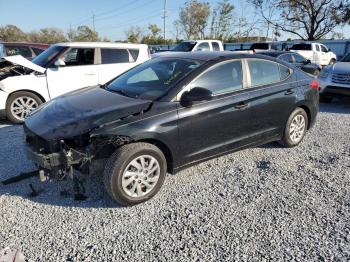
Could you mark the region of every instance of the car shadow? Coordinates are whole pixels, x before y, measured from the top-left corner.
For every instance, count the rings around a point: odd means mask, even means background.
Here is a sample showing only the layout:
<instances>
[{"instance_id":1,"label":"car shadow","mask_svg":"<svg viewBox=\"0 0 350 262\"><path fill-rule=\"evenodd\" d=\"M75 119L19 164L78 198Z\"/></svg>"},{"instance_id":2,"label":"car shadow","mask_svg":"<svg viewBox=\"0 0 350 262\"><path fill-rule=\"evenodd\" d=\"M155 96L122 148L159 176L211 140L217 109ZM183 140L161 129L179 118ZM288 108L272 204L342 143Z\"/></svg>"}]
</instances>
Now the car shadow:
<instances>
[{"instance_id":1,"label":"car shadow","mask_svg":"<svg viewBox=\"0 0 350 262\"><path fill-rule=\"evenodd\" d=\"M350 97L337 97L333 99L331 103L320 103L320 112L323 113L333 113L346 114L350 114Z\"/></svg>"}]
</instances>

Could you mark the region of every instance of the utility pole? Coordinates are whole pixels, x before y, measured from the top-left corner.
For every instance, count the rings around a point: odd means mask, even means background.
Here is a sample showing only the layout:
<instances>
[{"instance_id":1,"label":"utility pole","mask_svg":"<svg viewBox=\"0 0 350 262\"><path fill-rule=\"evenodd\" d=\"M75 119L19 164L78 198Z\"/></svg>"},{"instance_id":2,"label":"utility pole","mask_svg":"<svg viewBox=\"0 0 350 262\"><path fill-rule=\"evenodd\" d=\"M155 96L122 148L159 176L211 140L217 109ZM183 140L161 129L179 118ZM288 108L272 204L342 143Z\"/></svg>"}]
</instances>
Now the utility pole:
<instances>
[{"instance_id":1,"label":"utility pole","mask_svg":"<svg viewBox=\"0 0 350 262\"><path fill-rule=\"evenodd\" d=\"M166 26L167 10L167 0L164 0L164 4L163 17L162 16L163 20L163 37L165 41L166 38Z\"/></svg>"},{"instance_id":2,"label":"utility pole","mask_svg":"<svg viewBox=\"0 0 350 262\"><path fill-rule=\"evenodd\" d=\"M95 33L95 15L93 11L92 12L92 20L93 30Z\"/></svg>"}]
</instances>

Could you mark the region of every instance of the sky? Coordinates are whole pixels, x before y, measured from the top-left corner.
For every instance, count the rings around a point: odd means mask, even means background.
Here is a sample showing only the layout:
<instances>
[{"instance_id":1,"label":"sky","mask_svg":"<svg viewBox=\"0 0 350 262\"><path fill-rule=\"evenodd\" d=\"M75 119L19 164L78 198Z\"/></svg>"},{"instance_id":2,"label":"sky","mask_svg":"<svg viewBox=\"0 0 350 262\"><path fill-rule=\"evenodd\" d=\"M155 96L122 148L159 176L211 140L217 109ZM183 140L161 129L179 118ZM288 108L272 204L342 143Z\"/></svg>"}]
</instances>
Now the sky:
<instances>
[{"instance_id":1,"label":"sky","mask_svg":"<svg viewBox=\"0 0 350 262\"><path fill-rule=\"evenodd\" d=\"M125 32L130 26L137 25L145 28L150 24L156 24L163 29L163 19L162 21L164 0L60 0L56 1L42 0L0 0L0 25L12 24L17 26L26 32L47 27L55 27L67 32L71 26L73 29L80 25L87 25L92 27L92 20L93 12L95 15L95 27L100 37L107 37L113 41L126 39ZM173 23L178 17L180 7L187 1L185 0L167 0L167 25L166 29L167 37L174 38ZM243 14L249 19L254 17L253 8L247 6L246 1L240 0L230 0L235 7L236 14ZM213 7L219 0L208 0ZM350 30L346 29L344 33L350 38ZM283 39L291 36L289 35L283 35Z\"/></svg>"}]
</instances>

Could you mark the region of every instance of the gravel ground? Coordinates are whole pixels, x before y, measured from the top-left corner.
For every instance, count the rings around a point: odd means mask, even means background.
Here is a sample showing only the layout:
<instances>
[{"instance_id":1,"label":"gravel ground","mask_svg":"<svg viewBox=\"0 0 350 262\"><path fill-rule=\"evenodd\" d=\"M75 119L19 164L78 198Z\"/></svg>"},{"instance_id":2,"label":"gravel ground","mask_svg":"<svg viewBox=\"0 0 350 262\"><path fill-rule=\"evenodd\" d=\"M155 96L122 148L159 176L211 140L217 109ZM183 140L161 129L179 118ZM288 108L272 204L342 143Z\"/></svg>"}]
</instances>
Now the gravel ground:
<instances>
[{"instance_id":1,"label":"gravel ground","mask_svg":"<svg viewBox=\"0 0 350 262\"><path fill-rule=\"evenodd\" d=\"M12 185L0 187L0 248L20 249L29 261L117 261L121 260L162 261L187 261L191 260L210 261L265 261L269 260L324 261L350 261L350 145L349 141L350 119L350 101L339 101L330 105L322 104L317 124L299 147L288 149L282 148L274 143L264 146L245 150L209 161L185 170L174 176L169 175L160 193L150 201L134 207L119 207L111 201L104 191L101 180L95 176L88 179L89 198L82 202L75 201L68 195L59 193L63 190L71 191L69 182L53 182L41 183L35 178ZM33 168L23 154L22 127L0 123L0 180ZM36 197L30 197L29 182L42 193Z\"/></svg>"}]
</instances>

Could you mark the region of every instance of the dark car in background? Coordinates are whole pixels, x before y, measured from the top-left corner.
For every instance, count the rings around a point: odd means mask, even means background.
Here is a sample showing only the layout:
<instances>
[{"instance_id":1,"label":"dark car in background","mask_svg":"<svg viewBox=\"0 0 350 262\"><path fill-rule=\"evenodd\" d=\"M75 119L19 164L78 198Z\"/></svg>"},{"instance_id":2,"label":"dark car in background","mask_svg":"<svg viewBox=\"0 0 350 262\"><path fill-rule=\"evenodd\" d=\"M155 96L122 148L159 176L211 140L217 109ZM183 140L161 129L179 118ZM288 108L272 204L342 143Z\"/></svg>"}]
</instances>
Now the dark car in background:
<instances>
[{"instance_id":1,"label":"dark car in background","mask_svg":"<svg viewBox=\"0 0 350 262\"><path fill-rule=\"evenodd\" d=\"M26 59L31 60L41 53L47 49L50 45L47 44L29 43L9 42L0 42L0 58L8 56L21 55L26 58Z\"/></svg>"},{"instance_id":2,"label":"dark car in background","mask_svg":"<svg viewBox=\"0 0 350 262\"><path fill-rule=\"evenodd\" d=\"M191 165L238 150L267 143L273 141L278 141L286 147L292 147L301 143L308 129L313 126L318 110L318 83L303 72L280 60L260 55L238 54L230 52L194 52L190 53L176 52L166 56L152 59L124 73L105 85L81 89L51 100L35 111L26 119L24 127L27 147L27 155L37 166L41 177L61 179L65 177L75 177L73 168L85 174L102 167L104 183L107 191L113 199L123 205L133 205L148 200L160 190L167 172L174 173Z\"/></svg>"},{"instance_id":3,"label":"dark car in background","mask_svg":"<svg viewBox=\"0 0 350 262\"><path fill-rule=\"evenodd\" d=\"M304 58L304 57L297 53L285 51L266 51L262 52L256 52L259 54L270 56L281 60L291 64L299 68L305 72L313 76L315 76L319 75L320 71L322 70L321 66L317 65L318 64L311 63L311 61Z\"/></svg>"}]
</instances>

